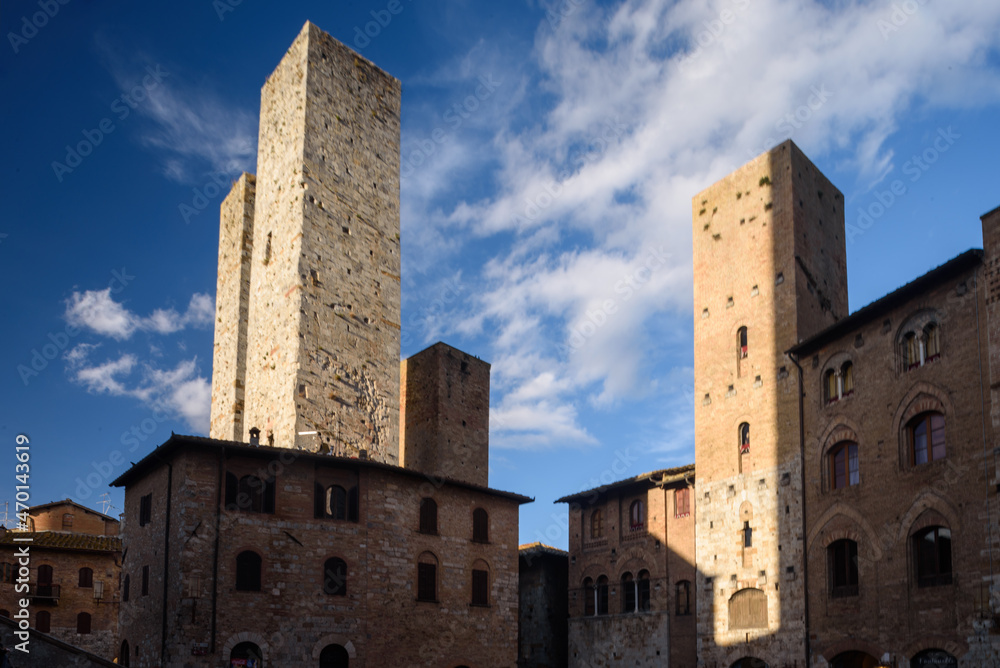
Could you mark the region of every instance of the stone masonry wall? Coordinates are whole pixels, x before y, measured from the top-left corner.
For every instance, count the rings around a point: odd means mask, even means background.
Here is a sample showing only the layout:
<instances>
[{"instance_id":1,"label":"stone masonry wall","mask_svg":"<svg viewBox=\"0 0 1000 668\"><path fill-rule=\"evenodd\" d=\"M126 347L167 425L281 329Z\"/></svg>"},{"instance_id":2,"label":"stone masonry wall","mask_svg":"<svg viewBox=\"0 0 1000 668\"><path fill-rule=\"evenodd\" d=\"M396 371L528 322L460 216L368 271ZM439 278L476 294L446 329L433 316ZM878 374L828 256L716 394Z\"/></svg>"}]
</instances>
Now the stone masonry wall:
<instances>
[{"instance_id":1,"label":"stone masonry wall","mask_svg":"<svg viewBox=\"0 0 1000 668\"><path fill-rule=\"evenodd\" d=\"M221 205L219 254L216 307L210 435L214 438L229 440L242 440L244 436L243 417L249 311L250 275L252 265L254 206L256 178L244 172L234 184L231 191Z\"/></svg>"},{"instance_id":2,"label":"stone masonry wall","mask_svg":"<svg viewBox=\"0 0 1000 668\"><path fill-rule=\"evenodd\" d=\"M401 362L401 395L400 436L401 465L431 475L460 480L488 487L489 453L489 414L490 364L443 343L439 343Z\"/></svg>"},{"instance_id":3,"label":"stone masonry wall","mask_svg":"<svg viewBox=\"0 0 1000 668\"><path fill-rule=\"evenodd\" d=\"M257 426L274 445L343 454L365 453L378 461L397 463L399 438L400 269L399 250L399 82L308 23L263 89L258 164L258 189L254 227L254 269L251 276L250 339L248 354L246 428Z\"/></svg>"},{"instance_id":4,"label":"stone masonry wall","mask_svg":"<svg viewBox=\"0 0 1000 668\"><path fill-rule=\"evenodd\" d=\"M726 666L745 656L754 656L775 665L804 661L805 653L800 444L797 371L784 352L803 338L816 333L847 313L847 297L842 196L790 141L773 148L693 198L695 336L695 410L698 499L697 521L699 662L707 667ZM742 589L762 589L768 601L767 627L752 630L729 628L729 598ZM750 425L750 451L741 455L738 429L743 422ZM739 345L739 328L748 330L748 349L744 356ZM752 547L743 549L744 527L752 529Z\"/></svg>"}]
</instances>

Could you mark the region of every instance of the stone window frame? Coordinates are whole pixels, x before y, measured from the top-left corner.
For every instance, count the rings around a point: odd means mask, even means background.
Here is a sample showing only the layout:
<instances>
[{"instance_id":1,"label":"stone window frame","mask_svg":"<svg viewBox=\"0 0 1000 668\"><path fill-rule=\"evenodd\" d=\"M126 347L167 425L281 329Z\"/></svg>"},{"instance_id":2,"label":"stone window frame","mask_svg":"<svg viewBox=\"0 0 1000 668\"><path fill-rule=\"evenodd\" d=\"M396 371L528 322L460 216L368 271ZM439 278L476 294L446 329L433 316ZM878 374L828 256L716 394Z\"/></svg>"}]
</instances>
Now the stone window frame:
<instances>
[{"instance_id":1,"label":"stone window frame","mask_svg":"<svg viewBox=\"0 0 1000 668\"><path fill-rule=\"evenodd\" d=\"M837 443L827 451L825 457L828 463L829 471L829 490L833 491L861 485L860 464L861 450L859 444L855 441L848 438ZM837 482L838 471L836 458L841 452L846 452L844 460L844 485L838 487ZM851 471L851 449L854 449L854 459L857 466L855 472ZM852 482L852 473L856 473L856 482Z\"/></svg>"},{"instance_id":2,"label":"stone window frame","mask_svg":"<svg viewBox=\"0 0 1000 668\"><path fill-rule=\"evenodd\" d=\"M907 318L896 333L895 345L898 373L904 374L915 370L940 359L944 351L943 342L942 323L946 318L935 309L923 309Z\"/></svg>"},{"instance_id":3,"label":"stone window frame","mask_svg":"<svg viewBox=\"0 0 1000 668\"><path fill-rule=\"evenodd\" d=\"M821 399L822 407L830 407L853 396L856 390L856 371L853 357L849 352L841 350L830 355L822 366L823 370L819 377L821 387L818 395Z\"/></svg>"}]
</instances>

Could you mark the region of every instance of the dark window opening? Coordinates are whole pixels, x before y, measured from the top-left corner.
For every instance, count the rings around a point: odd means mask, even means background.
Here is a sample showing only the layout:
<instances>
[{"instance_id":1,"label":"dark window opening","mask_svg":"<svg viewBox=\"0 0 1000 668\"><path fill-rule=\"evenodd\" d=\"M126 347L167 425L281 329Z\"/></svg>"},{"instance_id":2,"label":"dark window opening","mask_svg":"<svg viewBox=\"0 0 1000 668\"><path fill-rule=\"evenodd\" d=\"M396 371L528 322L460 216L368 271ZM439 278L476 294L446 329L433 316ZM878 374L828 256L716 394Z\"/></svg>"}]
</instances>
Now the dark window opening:
<instances>
[{"instance_id":1,"label":"dark window opening","mask_svg":"<svg viewBox=\"0 0 1000 668\"><path fill-rule=\"evenodd\" d=\"M149 592L149 579L150 569L148 565L143 566L142 572L141 595L146 596Z\"/></svg>"},{"instance_id":2,"label":"dark window opening","mask_svg":"<svg viewBox=\"0 0 1000 668\"><path fill-rule=\"evenodd\" d=\"M650 611L650 576L648 571L642 570L639 574L637 584L637 605L639 611Z\"/></svg>"},{"instance_id":3,"label":"dark window opening","mask_svg":"<svg viewBox=\"0 0 1000 668\"><path fill-rule=\"evenodd\" d=\"M489 571L473 569L472 574L472 604L480 606L489 606Z\"/></svg>"},{"instance_id":4,"label":"dark window opening","mask_svg":"<svg viewBox=\"0 0 1000 668\"><path fill-rule=\"evenodd\" d=\"M676 590L675 594L676 602L676 616L688 616L692 614L691 607L691 582L686 581L679 581L676 585Z\"/></svg>"},{"instance_id":5,"label":"dark window opening","mask_svg":"<svg viewBox=\"0 0 1000 668\"><path fill-rule=\"evenodd\" d=\"M261 574L262 566L262 559L259 555L252 551L243 551L236 558L236 580L235 587L237 591L260 591L262 578Z\"/></svg>"},{"instance_id":6,"label":"dark window opening","mask_svg":"<svg viewBox=\"0 0 1000 668\"><path fill-rule=\"evenodd\" d=\"M938 460L944 459L946 455L945 436L945 417L939 413L926 413L919 416L910 423L909 432L912 460L915 465L919 465Z\"/></svg>"},{"instance_id":7,"label":"dark window opening","mask_svg":"<svg viewBox=\"0 0 1000 668\"><path fill-rule=\"evenodd\" d=\"M36 620L35 627L37 631L44 633L50 633L51 614L47 611L41 611L36 614Z\"/></svg>"},{"instance_id":8,"label":"dark window opening","mask_svg":"<svg viewBox=\"0 0 1000 668\"><path fill-rule=\"evenodd\" d=\"M438 533L437 514L437 504L432 498L423 498L420 503L419 522L419 529L420 533L435 535Z\"/></svg>"},{"instance_id":9,"label":"dark window opening","mask_svg":"<svg viewBox=\"0 0 1000 668\"><path fill-rule=\"evenodd\" d=\"M151 507L152 493L140 497L139 526L145 526L151 522Z\"/></svg>"},{"instance_id":10,"label":"dark window opening","mask_svg":"<svg viewBox=\"0 0 1000 668\"><path fill-rule=\"evenodd\" d=\"M828 555L830 590L832 598L838 598L853 597L858 595L859 576L857 543L852 540L844 539L834 542L828 549Z\"/></svg>"},{"instance_id":11,"label":"dark window opening","mask_svg":"<svg viewBox=\"0 0 1000 668\"><path fill-rule=\"evenodd\" d=\"M609 594L608 579L606 576L600 576L597 581L597 594L596 599L597 615L608 615L608 592Z\"/></svg>"},{"instance_id":12,"label":"dark window opening","mask_svg":"<svg viewBox=\"0 0 1000 668\"><path fill-rule=\"evenodd\" d=\"M952 566L951 535L950 530L944 527L929 527L913 537L917 583L919 587L927 587L952 584Z\"/></svg>"},{"instance_id":13,"label":"dark window opening","mask_svg":"<svg viewBox=\"0 0 1000 668\"><path fill-rule=\"evenodd\" d=\"M838 489L858 485L860 481L858 444L846 442L838 445L830 452L829 456L831 476L831 488Z\"/></svg>"},{"instance_id":14,"label":"dark window opening","mask_svg":"<svg viewBox=\"0 0 1000 668\"><path fill-rule=\"evenodd\" d=\"M77 617L77 634L91 634L91 615L85 612L80 612Z\"/></svg>"},{"instance_id":15,"label":"dark window opening","mask_svg":"<svg viewBox=\"0 0 1000 668\"><path fill-rule=\"evenodd\" d=\"M78 586L82 588L93 588L93 570L87 567L79 569L79 582Z\"/></svg>"},{"instance_id":16,"label":"dark window opening","mask_svg":"<svg viewBox=\"0 0 1000 668\"><path fill-rule=\"evenodd\" d=\"M419 601L437 602L436 585L436 563L418 563L418 586L417 597Z\"/></svg>"},{"instance_id":17,"label":"dark window opening","mask_svg":"<svg viewBox=\"0 0 1000 668\"><path fill-rule=\"evenodd\" d=\"M476 508L473 513L473 542L489 543L489 519L487 511L481 508Z\"/></svg>"},{"instance_id":18,"label":"dark window opening","mask_svg":"<svg viewBox=\"0 0 1000 668\"><path fill-rule=\"evenodd\" d=\"M622 603L622 608L621 612L624 614L636 612L637 595L636 584L631 573L625 573L622 577L621 581Z\"/></svg>"},{"instance_id":19,"label":"dark window opening","mask_svg":"<svg viewBox=\"0 0 1000 668\"><path fill-rule=\"evenodd\" d=\"M739 435L739 443L740 453L743 454L748 453L750 449L750 425L747 423L742 423L739 427L738 433Z\"/></svg>"}]
</instances>

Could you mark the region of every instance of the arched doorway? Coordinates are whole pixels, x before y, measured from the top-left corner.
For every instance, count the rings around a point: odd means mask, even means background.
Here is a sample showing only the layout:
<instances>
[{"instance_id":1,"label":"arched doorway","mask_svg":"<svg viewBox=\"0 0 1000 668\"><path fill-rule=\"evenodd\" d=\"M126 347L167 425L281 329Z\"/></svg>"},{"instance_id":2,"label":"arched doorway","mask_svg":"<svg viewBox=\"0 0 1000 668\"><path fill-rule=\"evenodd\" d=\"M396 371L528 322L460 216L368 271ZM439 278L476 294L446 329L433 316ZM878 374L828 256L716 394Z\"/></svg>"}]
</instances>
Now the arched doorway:
<instances>
[{"instance_id":1,"label":"arched doorway","mask_svg":"<svg viewBox=\"0 0 1000 668\"><path fill-rule=\"evenodd\" d=\"M768 664L762 660L754 657L745 657L732 664L731 668L769 668Z\"/></svg>"},{"instance_id":2,"label":"arched doorway","mask_svg":"<svg viewBox=\"0 0 1000 668\"><path fill-rule=\"evenodd\" d=\"M341 645L332 644L325 647L321 652L319 664L320 668L349 668L349 652Z\"/></svg>"},{"instance_id":3,"label":"arched doorway","mask_svg":"<svg viewBox=\"0 0 1000 668\"><path fill-rule=\"evenodd\" d=\"M859 651L849 651L837 655L830 663L830 668L877 668L879 664L878 660L865 652Z\"/></svg>"},{"instance_id":4,"label":"arched doorway","mask_svg":"<svg viewBox=\"0 0 1000 668\"><path fill-rule=\"evenodd\" d=\"M230 668L262 668L263 664L262 657L262 653L258 645L250 642L243 642L235 646L230 653Z\"/></svg>"},{"instance_id":5,"label":"arched doorway","mask_svg":"<svg viewBox=\"0 0 1000 668\"><path fill-rule=\"evenodd\" d=\"M917 654L911 661L911 668L957 668L958 664L957 658L944 650L934 649L929 649Z\"/></svg>"}]
</instances>

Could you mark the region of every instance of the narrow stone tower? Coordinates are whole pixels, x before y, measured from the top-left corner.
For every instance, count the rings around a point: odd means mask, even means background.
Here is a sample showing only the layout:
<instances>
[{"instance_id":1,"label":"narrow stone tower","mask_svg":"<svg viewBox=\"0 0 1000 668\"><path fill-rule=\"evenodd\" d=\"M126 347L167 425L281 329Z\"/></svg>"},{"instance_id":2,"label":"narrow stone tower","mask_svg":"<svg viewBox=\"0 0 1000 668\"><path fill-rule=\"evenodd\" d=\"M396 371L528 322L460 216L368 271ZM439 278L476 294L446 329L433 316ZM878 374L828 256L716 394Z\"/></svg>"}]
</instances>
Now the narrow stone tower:
<instances>
[{"instance_id":1,"label":"narrow stone tower","mask_svg":"<svg viewBox=\"0 0 1000 668\"><path fill-rule=\"evenodd\" d=\"M217 342L216 370L232 365L232 371L213 379L212 437L248 441L250 428L260 428L262 444L352 456L363 454L380 461L397 465L399 444L400 276L399 213L400 82L308 22L262 89L256 191L241 200L252 209L252 239L243 258L250 266L230 274L225 286L220 265L217 327L226 325L221 308L244 294L231 283L248 281L245 373L241 369L237 335ZM223 240L237 236L235 226L246 222L223 209ZM242 416L237 398L229 398L229 384L245 393Z\"/></svg>"},{"instance_id":2,"label":"narrow stone tower","mask_svg":"<svg viewBox=\"0 0 1000 668\"><path fill-rule=\"evenodd\" d=\"M696 546L699 571L698 628L700 665L727 667L745 657L763 660L770 666L805 665L805 618L801 444L797 368L785 352L799 341L820 331L848 313L843 197L791 141L784 142L696 196L693 201L697 503Z\"/></svg>"}]
</instances>

